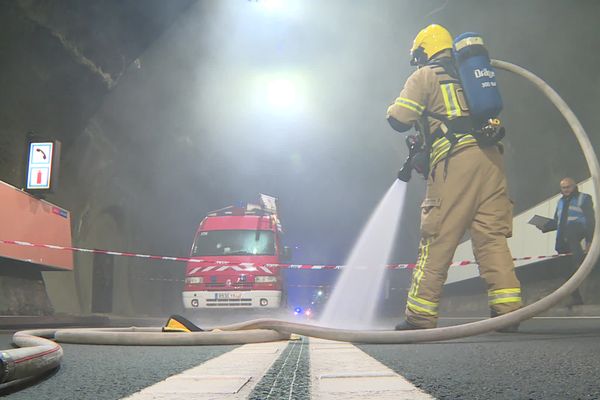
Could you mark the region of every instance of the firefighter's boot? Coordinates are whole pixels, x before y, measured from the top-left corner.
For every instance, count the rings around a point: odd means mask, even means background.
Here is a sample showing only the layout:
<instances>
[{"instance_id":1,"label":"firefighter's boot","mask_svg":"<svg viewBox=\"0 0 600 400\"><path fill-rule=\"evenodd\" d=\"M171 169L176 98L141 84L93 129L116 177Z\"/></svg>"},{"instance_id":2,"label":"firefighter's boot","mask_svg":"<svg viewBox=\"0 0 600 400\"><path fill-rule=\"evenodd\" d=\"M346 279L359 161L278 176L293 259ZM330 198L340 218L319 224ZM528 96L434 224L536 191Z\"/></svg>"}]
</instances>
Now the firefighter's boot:
<instances>
[{"instance_id":1,"label":"firefighter's boot","mask_svg":"<svg viewBox=\"0 0 600 400\"><path fill-rule=\"evenodd\" d=\"M425 329L414 325L405 320L396 325L395 328L396 331L412 330Z\"/></svg>"},{"instance_id":2,"label":"firefighter's boot","mask_svg":"<svg viewBox=\"0 0 600 400\"><path fill-rule=\"evenodd\" d=\"M510 325L504 328L496 330L496 332L505 333L513 333L518 332L519 327L521 323L515 323L517 324ZM493 318L498 316L501 314L498 314L493 310L492 309L490 314L492 319Z\"/></svg>"}]
</instances>

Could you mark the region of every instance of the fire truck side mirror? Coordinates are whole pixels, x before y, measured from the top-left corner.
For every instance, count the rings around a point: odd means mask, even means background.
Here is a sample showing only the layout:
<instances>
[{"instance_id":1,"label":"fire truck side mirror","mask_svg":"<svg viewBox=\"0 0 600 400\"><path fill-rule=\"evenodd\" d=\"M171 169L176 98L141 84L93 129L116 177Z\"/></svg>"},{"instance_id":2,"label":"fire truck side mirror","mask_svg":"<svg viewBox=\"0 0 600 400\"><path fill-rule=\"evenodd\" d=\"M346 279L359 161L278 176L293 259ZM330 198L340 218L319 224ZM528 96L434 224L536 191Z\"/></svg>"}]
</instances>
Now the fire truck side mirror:
<instances>
[{"instance_id":1,"label":"fire truck side mirror","mask_svg":"<svg viewBox=\"0 0 600 400\"><path fill-rule=\"evenodd\" d=\"M292 256L292 250L290 247L286 246L284 246L281 253L280 258L282 262L288 262L291 260Z\"/></svg>"}]
</instances>

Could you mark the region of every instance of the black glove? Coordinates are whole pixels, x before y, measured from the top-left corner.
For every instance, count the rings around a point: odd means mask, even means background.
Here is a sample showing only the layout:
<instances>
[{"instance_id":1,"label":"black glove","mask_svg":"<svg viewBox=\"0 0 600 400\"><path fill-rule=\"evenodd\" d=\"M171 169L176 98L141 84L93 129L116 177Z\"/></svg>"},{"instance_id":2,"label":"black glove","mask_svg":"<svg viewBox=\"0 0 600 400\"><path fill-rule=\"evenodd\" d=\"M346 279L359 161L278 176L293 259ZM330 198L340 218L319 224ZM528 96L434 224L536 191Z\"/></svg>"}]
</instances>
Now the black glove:
<instances>
[{"instance_id":1,"label":"black glove","mask_svg":"<svg viewBox=\"0 0 600 400\"><path fill-rule=\"evenodd\" d=\"M423 147L423 141L421 135L408 135L405 140L409 151L409 155L399 172L397 176L400 181L407 182L411 179L412 170L414 169L425 177L427 177L429 170L429 154Z\"/></svg>"},{"instance_id":2,"label":"black glove","mask_svg":"<svg viewBox=\"0 0 600 400\"><path fill-rule=\"evenodd\" d=\"M426 151L422 151L417 153L412 157L411 162L412 167L419 173L423 175L426 179L429 172L429 155Z\"/></svg>"}]
</instances>

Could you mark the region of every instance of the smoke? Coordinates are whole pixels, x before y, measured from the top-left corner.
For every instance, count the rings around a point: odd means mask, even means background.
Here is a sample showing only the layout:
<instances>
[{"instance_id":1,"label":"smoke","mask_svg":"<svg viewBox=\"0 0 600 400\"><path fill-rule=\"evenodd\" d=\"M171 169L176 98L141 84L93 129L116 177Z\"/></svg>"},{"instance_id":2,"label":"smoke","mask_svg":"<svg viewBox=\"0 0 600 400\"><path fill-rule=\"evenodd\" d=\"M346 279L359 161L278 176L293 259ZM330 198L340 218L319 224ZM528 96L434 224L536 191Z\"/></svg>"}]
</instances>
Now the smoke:
<instances>
[{"instance_id":1,"label":"smoke","mask_svg":"<svg viewBox=\"0 0 600 400\"><path fill-rule=\"evenodd\" d=\"M493 57L522 64L553 84L568 99L587 127L598 123L596 86L589 84L596 64L597 29L591 15L598 15L598 5L590 3L572 5L560 1L494 2L387 1L372 3L291 1L292 10L261 10L260 2L227 1L195 3L142 57L142 68L123 77L96 117L119 150L115 163L120 183L135 188L134 202L143 239L162 244L172 253L187 252L195 226L207 211L241 201L254 201L259 191L279 196L287 244L300 247L295 262L341 264L350 251L353 241L379 200L378 195L388 187L406 154L403 137L388 128L384 113L412 71L408 64L408 51L415 34L429 22L445 24L454 34L470 30L482 32ZM587 174L579 153L566 156L557 149L574 148L563 122L536 95L511 77L499 76L506 105L503 118L508 130L506 150L508 172L517 212L556 191L546 174L583 177ZM405 227L398 241L397 257L416 253L418 234L418 206L424 190L424 181L416 177L408 186ZM269 80L293 82L297 103L282 98L285 108L269 103ZM572 74L575 59L580 73ZM505 21L520 28L510 30ZM556 21L561 20L561 29L556 29Z\"/></svg>"},{"instance_id":2,"label":"smoke","mask_svg":"<svg viewBox=\"0 0 600 400\"><path fill-rule=\"evenodd\" d=\"M425 16L426 19L444 10L448 4L449 0L444 0L444 3L438 7L427 14Z\"/></svg>"}]
</instances>

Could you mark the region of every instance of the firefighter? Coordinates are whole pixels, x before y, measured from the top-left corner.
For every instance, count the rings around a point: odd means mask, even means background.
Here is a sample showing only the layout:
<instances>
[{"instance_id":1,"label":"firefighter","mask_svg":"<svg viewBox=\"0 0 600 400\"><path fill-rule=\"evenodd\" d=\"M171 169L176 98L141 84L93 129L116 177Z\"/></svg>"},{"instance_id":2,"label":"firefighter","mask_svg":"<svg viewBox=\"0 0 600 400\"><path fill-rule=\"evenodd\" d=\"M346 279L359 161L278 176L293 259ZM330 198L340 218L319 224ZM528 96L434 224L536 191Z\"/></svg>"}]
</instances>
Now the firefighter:
<instances>
[{"instance_id":1,"label":"firefighter","mask_svg":"<svg viewBox=\"0 0 600 400\"><path fill-rule=\"evenodd\" d=\"M488 288L488 299L492 318L521 308L521 294L520 283L515 274L513 261L506 239L512 235L512 203L509 199L500 143L483 139L474 130L461 84L452 57L452 36L443 26L433 24L420 31L414 41L411 51L411 64L419 68L408 78L400 95L387 110L387 119L394 130L404 132L415 126L421 137L418 143L423 143L420 156L414 157L418 165L413 165L427 180L426 196L421 206L421 236L417 265L414 270L406 307L405 320L396 326L396 330L436 328L441 293L454 252L465 232L470 231L475 258L479 266L479 271ZM512 326L504 331L515 331L519 326Z\"/></svg>"}]
</instances>

